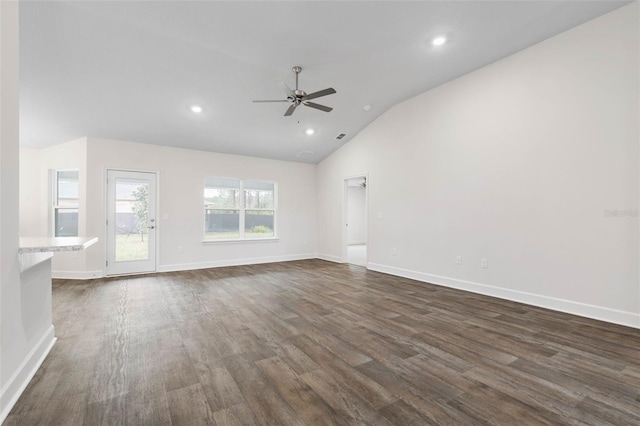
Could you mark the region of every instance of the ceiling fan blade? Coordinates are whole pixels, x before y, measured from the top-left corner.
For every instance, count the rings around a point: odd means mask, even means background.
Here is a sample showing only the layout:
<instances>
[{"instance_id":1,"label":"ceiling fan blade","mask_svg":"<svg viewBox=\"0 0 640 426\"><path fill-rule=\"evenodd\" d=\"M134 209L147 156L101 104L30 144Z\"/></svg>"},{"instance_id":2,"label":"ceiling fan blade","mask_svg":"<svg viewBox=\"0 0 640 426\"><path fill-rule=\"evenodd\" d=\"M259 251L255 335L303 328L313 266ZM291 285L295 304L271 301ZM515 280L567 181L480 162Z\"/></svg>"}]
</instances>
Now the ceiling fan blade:
<instances>
[{"instance_id":1,"label":"ceiling fan blade","mask_svg":"<svg viewBox=\"0 0 640 426\"><path fill-rule=\"evenodd\" d=\"M297 106L295 103L288 108L284 115L285 116L291 116L295 110Z\"/></svg>"},{"instance_id":2,"label":"ceiling fan blade","mask_svg":"<svg viewBox=\"0 0 640 426\"><path fill-rule=\"evenodd\" d=\"M252 102L256 103L273 102L291 102L288 100L253 100Z\"/></svg>"},{"instance_id":3,"label":"ceiling fan blade","mask_svg":"<svg viewBox=\"0 0 640 426\"><path fill-rule=\"evenodd\" d=\"M308 100L313 99L324 96L337 93L335 89L331 88L327 88L327 89L322 90L308 94L305 96L300 99L302 100Z\"/></svg>"},{"instance_id":4,"label":"ceiling fan blade","mask_svg":"<svg viewBox=\"0 0 640 426\"><path fill-rule=\"evenodd\" d=\"M311 102L304 102L303 104L306 106L320 110L325 112L329 112L332 111L333 108L326 106L318 104Z\"/></svg>"},{"instance_id":5,"label":"ceiling fan blade","mask_svg":"<svg viewBox=\"0 0 640 426\"><path fill-rule=\"evenodd\" d=\"M283 81L278 82L278 83L282 88L286 94L288 96L294 97L294 91Z\"/></svg>"}]
</instances>

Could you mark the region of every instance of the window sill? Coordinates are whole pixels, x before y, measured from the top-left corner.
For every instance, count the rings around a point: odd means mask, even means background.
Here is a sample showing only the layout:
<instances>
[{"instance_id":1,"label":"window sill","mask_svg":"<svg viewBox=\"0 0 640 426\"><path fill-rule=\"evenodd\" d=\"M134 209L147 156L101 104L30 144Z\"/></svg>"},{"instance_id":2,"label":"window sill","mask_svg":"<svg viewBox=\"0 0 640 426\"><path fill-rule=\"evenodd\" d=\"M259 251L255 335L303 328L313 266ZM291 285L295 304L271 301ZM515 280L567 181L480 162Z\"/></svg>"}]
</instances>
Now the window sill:
<instances>
[{"instance_id":1,"label":"window sill","mask_svg":"<svg viewBox=\"0 0 640 426\"><path fill-rule=\"evenodd\" d=\"M278 241L280 237L268 237L266 238L256 238L234 239L208 239L202 240L202 244L207 244L228 243L246 243L265 242L269 242Z\"/></svg>"}]
</instances>

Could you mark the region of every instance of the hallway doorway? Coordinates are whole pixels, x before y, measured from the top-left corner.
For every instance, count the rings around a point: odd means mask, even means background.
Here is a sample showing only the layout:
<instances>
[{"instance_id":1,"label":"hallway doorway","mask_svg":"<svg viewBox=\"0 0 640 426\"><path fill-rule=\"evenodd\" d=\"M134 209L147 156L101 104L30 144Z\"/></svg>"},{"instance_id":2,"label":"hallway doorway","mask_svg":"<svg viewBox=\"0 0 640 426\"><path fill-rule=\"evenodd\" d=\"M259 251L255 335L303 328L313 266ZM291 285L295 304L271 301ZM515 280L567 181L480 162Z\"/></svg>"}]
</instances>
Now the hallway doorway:
<instances>
[{"instance_id":1,"label":"hallway doorway","mask_svg":"<svg viewBox=\"0 0 640 426\"><path fill-rule=\"evenodd\" d=\"M367 208L368 184L366 174L345 179L344 184L344 208L345 230L343 234L343 259L348 263L366 267L367 263Z\"/></svg>"}]
</instances>

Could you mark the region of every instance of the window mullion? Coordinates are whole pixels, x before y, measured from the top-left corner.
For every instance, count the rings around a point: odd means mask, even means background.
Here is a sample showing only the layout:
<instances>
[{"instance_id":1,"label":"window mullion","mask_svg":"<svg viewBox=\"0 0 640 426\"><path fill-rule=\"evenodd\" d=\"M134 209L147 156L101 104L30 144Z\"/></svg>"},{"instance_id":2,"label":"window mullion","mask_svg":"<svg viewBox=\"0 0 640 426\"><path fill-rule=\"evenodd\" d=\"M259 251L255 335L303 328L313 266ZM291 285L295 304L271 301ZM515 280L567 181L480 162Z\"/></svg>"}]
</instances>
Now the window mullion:
<instances>
[{"instance_id":1,"label":"window mullion","mask_svg":"<svg viewBox=\"0 0 640 426\"><path fill-rule=\"evenodd\" d=\"M239 213L240 217L239 218L239 238L244 240L245 236L245 203L244 184L244 180L240 178L240 189L239 194L240 200L239 207L240 205Z\"/></svg>"}]
</instances>

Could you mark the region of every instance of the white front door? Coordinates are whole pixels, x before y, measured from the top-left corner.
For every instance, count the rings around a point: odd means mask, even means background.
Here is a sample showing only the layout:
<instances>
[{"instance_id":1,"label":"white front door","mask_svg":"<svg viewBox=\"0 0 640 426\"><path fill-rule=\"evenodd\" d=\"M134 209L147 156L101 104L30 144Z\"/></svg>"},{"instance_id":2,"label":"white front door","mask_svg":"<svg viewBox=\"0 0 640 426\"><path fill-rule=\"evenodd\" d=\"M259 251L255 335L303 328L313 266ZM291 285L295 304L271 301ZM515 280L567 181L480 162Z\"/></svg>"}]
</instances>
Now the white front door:
<instances>
[{"instance_id":1,"label":"white front door","mask_svg":"<svg viewBox=\"0 0 640 426\"><path fill-rule=\"evenodd\" d=\"M156 174L151 172L107 170L107 256L106 275L132 274L150 272L156 272L156 232L157 228L156 211Z\"/></svg>"}]
</instances>

